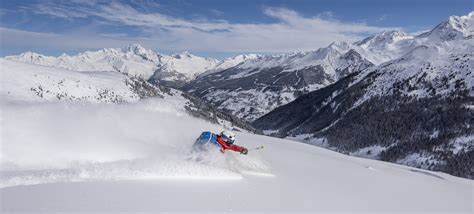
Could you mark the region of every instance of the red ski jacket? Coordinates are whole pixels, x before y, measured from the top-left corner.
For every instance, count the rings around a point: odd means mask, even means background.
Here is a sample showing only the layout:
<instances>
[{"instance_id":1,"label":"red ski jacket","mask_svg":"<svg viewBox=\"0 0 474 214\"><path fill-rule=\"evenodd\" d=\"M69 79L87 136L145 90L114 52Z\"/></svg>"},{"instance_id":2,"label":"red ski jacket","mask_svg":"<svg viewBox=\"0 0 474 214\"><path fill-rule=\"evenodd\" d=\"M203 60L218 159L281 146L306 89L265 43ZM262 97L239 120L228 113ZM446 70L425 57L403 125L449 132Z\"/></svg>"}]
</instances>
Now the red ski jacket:
<instances>
[{"instance_id":1,"label":"red ski jacket","mask_svg":"<svg viewBox=\"0 0 474 214\"><path fill-rule=\"evenodd\" d=\"M217 136L217 140L218 142L221 146L222 147L221 151L223 154L225 150L230 150L238 152L242 152L244 148L244 147L239 146L234 144L228 144L225 142L223 140L220 135L215 135Z\"/></svg>"}]
</instances>

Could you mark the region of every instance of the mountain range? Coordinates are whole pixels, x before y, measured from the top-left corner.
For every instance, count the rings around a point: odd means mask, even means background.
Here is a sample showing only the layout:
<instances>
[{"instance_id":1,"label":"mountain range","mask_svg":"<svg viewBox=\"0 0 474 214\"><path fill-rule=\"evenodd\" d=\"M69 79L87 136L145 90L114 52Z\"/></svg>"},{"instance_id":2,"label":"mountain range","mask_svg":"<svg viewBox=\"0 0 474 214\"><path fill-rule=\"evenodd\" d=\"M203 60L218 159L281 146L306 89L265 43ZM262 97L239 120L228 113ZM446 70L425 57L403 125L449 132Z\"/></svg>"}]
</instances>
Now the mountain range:
<instances>
[{"instance_id":1,"label":"mountain range","mask_svg":"<svg viewBox=\"0 0 474 214\"><path fill-rule=\"evenodd\" d=\"M378 159L433 170L442 171L469 178L474 178L473 166L474 154L473 119L474 89L473 58L474 48L473 27L474 13L461 17L451 17L430 31L409 39L399 40L393 45L406 48L406 52L397 58L359 72L355 72L324 88L301 96L293 102L282 106L256 120L253 124L268 134L296 139L308 143L318 145L349 154ZM376 36L356 44L372 44Z\"/></svg>"},{"instance_id":2,"label":"mountain range","mask_svg":"<svg viewBox=\"0 0 474 214\"><path fill-rule=\"evenodd\" d=\"M231 113L247 121L251 122L271 111L277 107L290 102L303 94L320 89L334 83L349 74L356 73L387 62L405 57L410 57L410 53L422 47L431 47L431 51L425 51L434 54L438 51L447 51L454 50L463 45L473 46L469 43L455 42L471 38L473 33L472 27L473 13L461 17L453 16L440 24L430 31L413 37L401 31L386 31L353 43L337 42L316 51L270 56L264 56L245 61L231 68L196 79L184 86L184 90L190 91L194 94L207 100L220 109Z\"/></svg>"},{"instance_id":3,"label":"mountain range","mask_svg":"<svg viewBox=\"0 0 474 214\"><path fill-rule=\"evenodd\" d=\"M138 44L132 44L124 48L106 48L96 51L89 51L72 56L64 54L58 57L47 56L32 52L27 52L17 55L4 57L7 59L22 62L54 67L77 71L112 71L147 80L151 82L163 85L176 87L193 79L204 72L217 71L231 67L246 59L254 57L254 55L241 55L225 59L221 61L216 59L200 57L193 55L186 51L181 53L168 55L161 54L149 49L147 49Z\"/></svg>"}]
</instances>

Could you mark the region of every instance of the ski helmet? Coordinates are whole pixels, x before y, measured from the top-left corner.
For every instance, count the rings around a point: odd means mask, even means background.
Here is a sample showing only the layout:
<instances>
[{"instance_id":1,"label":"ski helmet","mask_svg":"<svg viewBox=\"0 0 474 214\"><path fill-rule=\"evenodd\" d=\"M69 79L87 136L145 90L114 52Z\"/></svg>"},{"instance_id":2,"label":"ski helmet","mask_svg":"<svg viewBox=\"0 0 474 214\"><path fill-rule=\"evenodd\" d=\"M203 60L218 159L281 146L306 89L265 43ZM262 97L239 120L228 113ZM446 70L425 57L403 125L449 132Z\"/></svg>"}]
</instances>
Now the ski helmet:
<instances>
[{"instance_id":1,"label":"ski helmet","mask_svg":"<svg viewBox=\"0 0 474 214\"><path fill-rule=\"evenodd\" d=\"M234 132L227 130L225 130L220 133L221 138L227 143L229 144L233 144L235 141L235 133L232 133Z\"/></svg>"}]
</instances>

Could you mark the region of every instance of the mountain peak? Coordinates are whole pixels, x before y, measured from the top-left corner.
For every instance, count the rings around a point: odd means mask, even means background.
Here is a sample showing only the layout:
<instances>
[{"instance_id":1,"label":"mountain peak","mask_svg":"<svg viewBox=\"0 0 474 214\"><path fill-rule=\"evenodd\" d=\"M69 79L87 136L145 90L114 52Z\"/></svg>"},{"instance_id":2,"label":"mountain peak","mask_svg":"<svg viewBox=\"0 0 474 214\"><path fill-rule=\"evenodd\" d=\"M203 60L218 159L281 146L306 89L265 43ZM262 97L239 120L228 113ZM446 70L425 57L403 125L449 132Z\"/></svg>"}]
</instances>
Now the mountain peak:
<instances>
[{"instance_id":1,"label":"mountain peak","mask_svg":"<svg viewBox=\"0 0 474 214\"><path fill-rule=\"evenodd\" d=\"M172 53L171 55L174 56L192 56L192 55L188 50L184 50L184 51Z\"/></svg>"},{"instance_id":2,"label":"mountain peak","mask_svg":"<svg viewBox=\"0 0 474 214\"><path fill-rule=\"evenodd\" d=\"M334 49L340 52L344 52L346 50L350 49L350 43L344 42L333 42L327 47L333 49Z\"/></svg>"},{"instance_id":3,"label":"mountain peak","mask_svg":"<svg viewBox=\"0 0 474 214\"><path fill-rule=\"evenodd\" d=\"M474 24L474 11L464 16L450 16L447 23L451 28L464 33L469 33L469 30L472 29L472 28Z\"/></svg>"},{"instance_id":4,"label":"mountain peak","mask_svg":"<svg viewBox=\"0 0 474 214\"><path fill-rule=\"evenodd\" d=\"M47 58L46 56L41 54L30 51L26 51L28 52L21 53L20 55L14 56L7 56L7 58L14 59L23 59L30 63Z\"/></svg>"},{"instance_id":5,"label":"mountain peak","mask_svg":"<svg viewBox=\"0 0 474 214\"><path fill-rule=\"evenodd\" d=\"M474 11L464 16L450 16L448 19L437 26L432 30L426 33L420 35L419 37L427 37L436 38L440 39L444 41L451 40L459 38L467 37L473 35L474 27Z\"/></svg>"},{"instance_id":6,"label":"mountain peak","mask_svg":"<svg viewBox=\"0 0 474 214\"><path fill-rule=\"evenodd\" d=\"M398 30L392 30L388 31L383 31L380 33L375 35L374 38L376 38L379 40L387 40L394 41L400 39L404 39L410 36L403 32Z\"/></svg>"},{"instance_id":7,"label":"mountain peak","mask_svg":"<svg viewBox=\"0 0 474 214\"><path fill-rule=\"evenodd\" d=\"M139 53L143 53L148 51L148 49L144 48L144 47L137 43L133 43L129 45L125 50L128 52Z\"/></svg>"},{"instance_id":8,"label":"mountain peak","mask_svg":"<svg viewBox=\"0 0 474 214\"><path fill-rule=\"evenodd\" d=\"M32 57L43 56L43 55L30 51L26 51L28 52L21 53L20 56L27 57Z\"/></svg>"},{"instance_id":9,"label":"mountain peak","mask_svg":"<svg viewBox=\"0 0 474 214\"><path fill-rule=\"evenodd\" d=\"M377 45L391 43L402 40L413 38L413 37L401 31L397 30L392 30L388 31L383 31L373 36L367 38L361 41L353 43L356 45Z\"/></svg>"},{"instance_id":10,"label":"mountain peak","mask_svg":"<svg viewBox=\"0 0 474 214\"><path fill-rule=\"evenodd\" d=\"M388 36L393 38L394 37L404 37L409 36L406 33L399 30L392 30L390 31L384 31L383 34L388 35Z\"/></svg>"},{"instance_id":11,"label":"mountain peak","mask_svg":"<svg viewBox=\"0 0 474 214\"><path fill-rule=\"evenodd\" d=\"M182 52L181 51L180 55L190 55L192 54L188 51L186 50Z\"/></svg>"},{"instance_id":12,"label":"mountain peak","mask_svg":"<svg viewBox=\"0 0 474 214\"><path fill-rule=\"evenodd\" d=\"M258 54L240 54L242 55L238 55L233 57L225 58L228 59L236 59L244 61L245 60L249 60L256 59L262 57L262 55Z\"/></svg>"}]
</instances>

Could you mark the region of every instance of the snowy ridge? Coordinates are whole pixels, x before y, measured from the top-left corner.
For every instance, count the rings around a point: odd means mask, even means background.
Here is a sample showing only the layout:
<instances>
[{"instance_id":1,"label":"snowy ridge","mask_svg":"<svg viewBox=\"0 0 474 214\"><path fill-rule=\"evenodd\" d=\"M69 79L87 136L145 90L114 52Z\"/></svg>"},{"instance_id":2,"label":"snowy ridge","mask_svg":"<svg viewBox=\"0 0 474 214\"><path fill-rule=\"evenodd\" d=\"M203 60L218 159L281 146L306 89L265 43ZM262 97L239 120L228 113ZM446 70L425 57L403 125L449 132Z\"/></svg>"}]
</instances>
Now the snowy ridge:
<instances>
[{"instance_id":1,"label":"snowy ridge","mask_svg":"<svg viewBox=\"0 0 474 214\"><path fill-rule=\"evenodd\" d=\"M132 79L124 75L113 72L78 72L63 69L17 62L5 59L0 59L0 66L2 66L0 95L3 99L10 100L17 100L31 102L53 101L58 100L82 101L98 103L105 102L134 102L140 99L139 94L133 91L131 85Z\"/></svg>"},{"instance_id":2,"label":"snowy ridge","mask_svg":"<svg viewBox=\"0 0 474 214\"><path fill-rule=\"evenodd\" d=\"M143 47L138 44L132 44L125 48L108 48L97 51L89 51L73 56L69 56L64 54L58 57L52 57L30 52L23 53L19 55L4 57L8 59L16 61L61 68L76 71L114 71L126 74L133 77L148 79L153 77L155 81L168 81L185 82L193 79L199 74L207 70L215 67L219 61L215 59L206 58L195 56L187 52L179 53L181 54L163 55Z\"/></svg>"},{"instance_id":3,"label":"snowy ridge","mask_svg":"<svg viewBox=\"0 0 474 214\"><path fill-rule=\"evenodd\" d=\"M377 73L377 77L366 90L367 91L362 99L357 102L359 104L373 96L390 95L402 93L403 94L420 98L439 95L444 96L450 96L454 93L460 90L467 90L470 96L474 96L474 76L471 69L474 65L473 56L474 39L454 41L441 46L419 46L400 58L393 61L390 61L381 66L366 70L359 77L363 77L372 72ZM359 83L356 80L353 84Z\"/></svg>"},{"instance_id":4,"label":"snowy ridge","mask_svg":"<svg viewBox=\"0 0 474 214\"><path fill-rule=\"evenodd\" d=\"M145 48L138 44L132 44L125 48L107 48L97 51L87 51L74 56L63 54L58 57L47 56L31 52L27 52L17 55L4 57L7 59L22 62L67 69L74 71L114 71L126 74L132 77L137 77L151 81L151 82L174 87L178 87L185 83L194 79L199 76L203 76L210 73L218 72L237 65L244 61L261 57L256 54L239 55L234 57L230 57L220 61L216 59L200 57L193 55L186 51L181 53L166 55Z\"/></svg>"},{"instance_id":5,"label":"snowy ridge","mask_svg":"<svg viewBox=\"0 0 474 214\"><path fill-rule=\"evenodd\" d=\"M146 49L137 44L133 44L128 47L123 49L106 48L98 51L89 51L73 56L69 56L65 54L58 57L45 56L43 55L30 52L23 53L19 55L4 57L7 59L23 62L61 68L63 68L74 71L115 71L127 74L130 76L137 76L147 79L156 71L156 65L160 60L161 56L152 50Z\"/></svg>"},{"instance_id":6,"label":"snowy ridge","mask_svg":"<svg viewBox=\"0 0 474 214\"><path fill-rule=\"evenodd\" d=\"M474 35L474 11L464 16L451 16L445 21L441 23L432 30L418 36L420 38L425 38L438 41L446 41L458 39L462 39Z\"/></svg>"},{"instance_id":7,"label":"snowy ridge","mask_svg":"<svg viewBox=\"0 0 474 214\"><path fill-rule=\"evenodd\" d=\"M166 72L155 73L155 77L163 73L175 73L178 75L164 76L164 78L159 80L173 81L177 81L182 80L189 81L193 79L200 74L210 69L214 68L218 65L219 61L215 59L198 57L193 55L188 52L184 52L179 54L173 54L169 56L164 56L162 57L159 69ZM181 73L184 77L180 78Z\"/></svg>"},{"instance_id":8,"label":"snowy ridge","mask_svg":"<svg viewBox=\"0 0 474 214\"><path fill-rule=\"evenodd\" d=\"M399 31L386 31L381 33L365 39L361 41L353 43L358 47L356 49L366 58L370 61L377 65L387 61L395 59L399 57L404 54L418 44L420 42L413 40L414 36L410 36L403 32Z\"/></svg>"},{"instance_id":9,"label":"snowy ridge","mask_svg":"<svg viewBox=\"0 0 474 214\"><path fill-rule=\"evenodd\" d=\"M262 55L254 54L241 54L243 55L239 55L232 57L230 57L226 58L217 64L214 68L210 69L203 73L198 76L197 78L213 73L219 72L235 66L245 61L250 60L256 59L262 57Z\"/></svg>"},{"instance_id":10,"label":"snowy ridge","mask_svg":"<svg viewBox=\"0 0 474 214\"><path fill-rule=\"evenodd\" d=\"M263 56L255 59L251 59L244 62L239 66L240 69L245 70L251 70L255 69L264 70L271 68L278 67L282 67L285 69L281 72L289 72L319 65L324 64L321 66L331 69L327 71L330 75L335 75L336 71L335 70L338 66L336 61L338 57L350 50L351 46L347 43L342 42L340 43L333 43L327 47L316 50L318 51L303 52L299 52L290 54L272 55ZM244 73L232 78L241 77L248 75Z\"/></svg>"}]
</instances>

